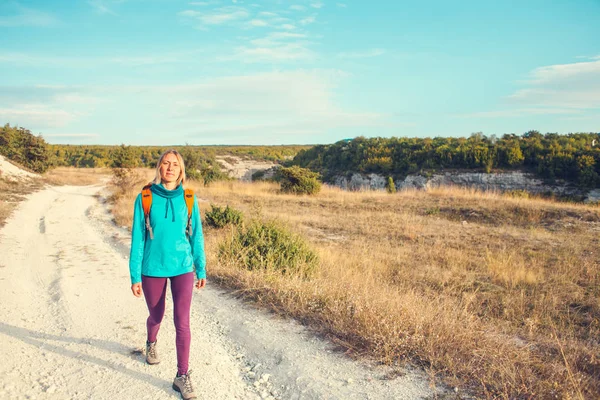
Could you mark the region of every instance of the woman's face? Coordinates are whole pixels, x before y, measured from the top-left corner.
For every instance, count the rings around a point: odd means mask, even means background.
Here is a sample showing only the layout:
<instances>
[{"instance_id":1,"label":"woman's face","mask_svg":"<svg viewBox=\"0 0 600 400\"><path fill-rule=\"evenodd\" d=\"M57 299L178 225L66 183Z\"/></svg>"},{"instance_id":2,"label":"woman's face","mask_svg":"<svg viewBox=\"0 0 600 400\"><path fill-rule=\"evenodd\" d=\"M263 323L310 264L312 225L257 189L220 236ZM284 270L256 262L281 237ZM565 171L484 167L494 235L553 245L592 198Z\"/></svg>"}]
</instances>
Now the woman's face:
<instances>
[{"instance_id":1,"label":"woman's face","mask_svg":"<svg viewBox=\"0 0 600 400\"><path fill-rule=\"evenodd\" d=\"M175 154L169 153L163 159L160 166L160 171L161 179L162 183L172 183L177 181L180 175L181 171L181 167L177 158Z\"/></svg>"}]
</instances>

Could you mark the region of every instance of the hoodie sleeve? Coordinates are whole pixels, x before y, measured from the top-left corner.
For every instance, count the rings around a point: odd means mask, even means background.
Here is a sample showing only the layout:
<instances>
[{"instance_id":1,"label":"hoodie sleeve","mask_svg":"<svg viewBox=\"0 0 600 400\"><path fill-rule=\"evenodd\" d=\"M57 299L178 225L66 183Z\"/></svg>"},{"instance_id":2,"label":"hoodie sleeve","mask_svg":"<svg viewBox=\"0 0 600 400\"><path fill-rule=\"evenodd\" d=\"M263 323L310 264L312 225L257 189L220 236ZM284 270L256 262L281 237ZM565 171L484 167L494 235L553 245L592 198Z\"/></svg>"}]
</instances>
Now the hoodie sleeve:
<instances>
[{"instance_id":1,"label":"hoodie sleeve","mask_svg":"<svg viewBox=\"0 0 600 400\"><path fill-rule=\"evenodd\" d=\"M133 284L141 282L141 274L145 240L146 234L145 229L145 224L141 198L141 192L137 197L134 206L134 214L132 224L131 244L129 264L131 283Z\"/></svg>"},{"instance_id":2,"label":"hoodie sleeve","mask_svg":"<svg viewBox=\"0 0 600 400\"><path fill-rule=\"evenodd\" d=\"M192 213L192 234L190 239L196 275L198 279L202 279L206 278L206 260L204 248L204 240L201 219L197 199L194 194L194 203Z\"/></svg>"}]
</instances>

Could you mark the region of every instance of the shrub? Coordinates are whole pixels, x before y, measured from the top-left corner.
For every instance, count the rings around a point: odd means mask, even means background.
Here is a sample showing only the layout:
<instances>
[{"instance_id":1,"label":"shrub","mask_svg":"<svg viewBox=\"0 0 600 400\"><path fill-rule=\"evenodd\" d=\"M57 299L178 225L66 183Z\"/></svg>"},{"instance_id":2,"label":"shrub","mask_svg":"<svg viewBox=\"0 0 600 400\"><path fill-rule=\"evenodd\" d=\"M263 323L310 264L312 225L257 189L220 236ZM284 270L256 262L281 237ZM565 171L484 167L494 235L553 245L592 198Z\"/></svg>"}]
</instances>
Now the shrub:
<instances>
[{"instance_id":1,"label":"shrub","mask_svg":"<svg viewBox=\"0 0 600 400\"><path fill-rule=\"evenodd\" d=\"M140 178L136 172L133 168L112 168L112 179L111 183L115 186L119 195L125 193L132 188L136 187L136 185L140 183Z\"/></svg>"},{"instance_id":2,"label":"shrub","mask_svg":"<svg viewBox=\"0 0 600 400\"><path fill-rule=\"evenodd\" d=\"M243 218L242 212L238 210L229 207L228 205L224 208L211 204L211 211L206 212L206 223L210 226L216 228L222 228L229 224L234 225L241 225Z\"/></svg>"},{"instance_id":3,"label":"shrub","mask_svg":"<svg viewBox=\"0 0 600 400\"><path fill-rule=\"evenodd\" d=\"M428 215L436 215L440 214L440 210L439 206L435 206L430 208L429 208L425 210L425 214Z\"/></svg>"},{"instance_id":4,"label":"shrub","mask_svg":"<svg viewBox=\"0 0 600 400\"><path fill-rule=\"evenodd\" d=\"M228 175L220 170L219 165L208 165L207 167L202 169L201 172L204 183L204 186L209 186L212 182L221 181L225 181L230 179Z\"/></svg>"},{"instance_id":5,"label":"shrub","mask_svg":"<svg viewBox=\"0 0 600 400\"><path fill-rule=\"evenodd\" d=\"M262 180L264 178L266 170L261 170L258 170L252 174L252 178L251 176L252 181Z\"/></svg>"},{"instance_id":6,"label":"shrub","mask_svg":"<svg viewBox=\"0 0 600 400\"><path fill-rule=\"evenodd\" d=\"M386 185L386 189L388 193L392 194L396 193L396 189L395 184L392 178L393 177L388 177L387 183Z\"/></svg>"},{"instance_id":7,"label":"shrub","mask_svg":"<svg viewBox=\"0 0 600 400\"><path fill-rule=\"evenodd\" d=\"M220 244L219 249L219 258L223 261L228 262L249 270L264 270L277 272L287 275L296 275L307 278L315 271L318 264L318 258L316 254L301 237L293 233L275 221L262 222L254 219L248 226L238 226L231 237Z\"/></svg>"},{"instance_id":8,"label":"shrub","mask_svg":"<svg viewBox=\"0 0 600 400\"><path fill-rule=\"evenodd\" d=\"M307 169L296 166L285 168L281 168L278 173L281 184L281 191L286 193L303 194L307 194L311 195L319 192L321 187L321 183L319 180L320 175L317 173Z\"/></svg>"},{"instance_id":9,"label":"shrub","mask_svg":"<svg viewBox=\"0 0 600 400\"><path fill-rule=\"evenodd\" d=\"M514 198L521 198L526 199L530 198L530 193L525 190L514 190L506 192L507 195Z\"/></svg>"}]
</instances>

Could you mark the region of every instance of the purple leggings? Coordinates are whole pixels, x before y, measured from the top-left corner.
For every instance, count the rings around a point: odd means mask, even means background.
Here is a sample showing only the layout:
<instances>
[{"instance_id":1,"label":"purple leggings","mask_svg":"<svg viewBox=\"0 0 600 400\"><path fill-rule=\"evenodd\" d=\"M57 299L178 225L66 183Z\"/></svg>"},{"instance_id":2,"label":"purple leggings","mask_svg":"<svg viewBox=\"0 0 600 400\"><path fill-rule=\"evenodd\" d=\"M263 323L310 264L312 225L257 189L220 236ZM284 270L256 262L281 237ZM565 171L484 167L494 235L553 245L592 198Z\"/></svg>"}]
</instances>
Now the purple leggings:
<instances>
[{"instance_id":1,"label":"purple leggings","mask_svg":"<svg viewBox=\"0 0 600 400\"><path fill-rule=\"evenodd\" d=\"M178 374L187 374L188 368L191 338L190 323L190 312L194 281L194 272L184 274L168 278L171 282L171 291L173 299L174 309L174 321L176 333L177 366L178 370ZM152 277L142 276L142 288L149 311L149 316L147 320L147 340L150 342L155 342L165 311L165 302L167 282L167 278Z\"/></svg>"}]
</instances>

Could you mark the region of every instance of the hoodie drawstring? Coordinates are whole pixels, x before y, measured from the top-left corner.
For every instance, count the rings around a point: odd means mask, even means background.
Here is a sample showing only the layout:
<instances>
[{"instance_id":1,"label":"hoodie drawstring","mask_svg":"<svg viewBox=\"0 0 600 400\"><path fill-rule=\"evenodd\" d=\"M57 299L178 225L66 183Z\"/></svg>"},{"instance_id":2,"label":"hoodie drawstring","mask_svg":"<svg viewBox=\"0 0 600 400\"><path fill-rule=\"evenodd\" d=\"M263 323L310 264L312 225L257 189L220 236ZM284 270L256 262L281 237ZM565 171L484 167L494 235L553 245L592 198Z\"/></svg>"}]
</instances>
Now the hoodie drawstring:
<instances>
[{"instance_id":1,"label":"hoodie drawstring","mask_svg":"<svg viewBox=\"0 0 600 400\"><path fill-rule=\"evenodd\" d=\"M166 219L168 214L169 206L170 205L172 212L172 222L175 222L175 216L173 204L171 198L167 198L165 213L165 217L164 218Z\"/></svg>"}]
</instances>

